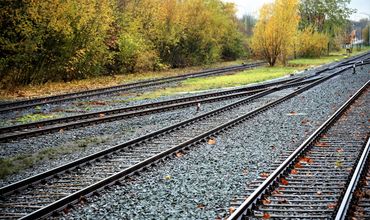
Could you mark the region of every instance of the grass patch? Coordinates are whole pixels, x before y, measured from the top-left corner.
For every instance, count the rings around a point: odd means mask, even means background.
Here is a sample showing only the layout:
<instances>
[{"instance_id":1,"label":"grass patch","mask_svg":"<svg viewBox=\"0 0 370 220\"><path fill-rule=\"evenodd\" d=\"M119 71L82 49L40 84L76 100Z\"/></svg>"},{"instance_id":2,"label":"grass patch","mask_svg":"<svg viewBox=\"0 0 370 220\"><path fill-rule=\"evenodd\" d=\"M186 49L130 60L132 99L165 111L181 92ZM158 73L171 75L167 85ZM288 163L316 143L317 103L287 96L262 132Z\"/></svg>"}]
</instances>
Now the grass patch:
<instances>
[{"instance_id":1,"label":"grass patch","mask_svg":"<svg viewBox=\"0 0 370 220\"><path fill-rule=\"evenodd\" d=\"M361 51L360 51L355 48L354 48L352 53L348 56L343 48L341 51L333 52L329 55L327 56L323 56L319 58L302 58L296 59L289 61L290 66L291 65L300 66L313 66L325 64L333 62L342 60L343 59L363 53L370 50L370 46L369 46L362 48Z\"/></svg>"},{"instance_id":2,"label":"grass patch","mask_svg":"<svg viewBox=\"0 0 370 220\"><path fill-rule=\"evenodd\" d=\"M46 160L59 158L60 156L84 150L91 145L96 144L103 143L109 138L105 137L95 137L91 138L88 138L77 141L71 144L66 144L59 147L55 147L47 148L35 153L31 154L25 154L12 157L8 158L0 158L0 179L2 179L9 175L17 173L25 169L30 168L40 162Z\"/></svg>"},{"instance_id":3,"label":"grass patch","mask_svg":"<svg viewBox=\"0 0 370 220\"><path fill-rule=\"evenodd\" d=\"M27 114L23 116L16 119L15 121L21 123L29 123L37 121L40 121L45 119L49 119L56 118L57 116L57 114L49 114L39 113L36 113L32 114Z\"/></svg>"},{"instance_id":4,"label":"grass patch","mask_svg":"<svg viewBox=\"0 0 370 220\"><path fill-rule=\"evenodd\" d=\"M170 88L160 89L153 92L136 97L135 100L154 98L171 95L178 93L193 91L199 91L204 90L221 88L228 87L240 86L263 81L280 77L287 75L296 71L303 68L289 67L263 67L249 70L238 73L231 75L227 75L211 77L203 78L195 78L184 80L186 81L181 82L179 86Z\"/></svg>"}]
</instances>

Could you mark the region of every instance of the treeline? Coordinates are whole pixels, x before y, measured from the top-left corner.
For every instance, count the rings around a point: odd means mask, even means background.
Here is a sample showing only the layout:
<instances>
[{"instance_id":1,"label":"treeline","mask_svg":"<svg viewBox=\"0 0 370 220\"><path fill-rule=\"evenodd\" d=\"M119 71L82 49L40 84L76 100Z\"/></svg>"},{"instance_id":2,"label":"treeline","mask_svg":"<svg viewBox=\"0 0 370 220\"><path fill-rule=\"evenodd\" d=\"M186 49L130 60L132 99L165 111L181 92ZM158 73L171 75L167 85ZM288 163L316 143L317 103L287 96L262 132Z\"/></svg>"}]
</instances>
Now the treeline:
<instances>
[{"instance_id":1,"label":"treeline","mask_svg":"<svg viewBox=\"0 0 370 220\"><path fill-rule=\"evenodd\" d=\"M49 81L67 81L105 74L111 74L163 69L170 67L180 67L210 63L224 59L235 59L245 54L243 37L238 28L238 23L235 17L235 9L233 4L224 3L220 0L69 0L45 0L41 1L27 0L2 0L0 4L0 23L1 27L0 40L0 65L1 87L5 88L32 83L43 83Z\"/></svg>"},{"instance_id":2,"label":"treeline","mask_svg":"<svg viewBox=\"0 0 370 220\"><path fill-rule=\"evenodd\" d=\"M277 60L286 65L288 57L318 57L323 54L327 54L332 50L336 50L340 49L342 44L346 42L347 35L349 36L348 28L349 21L346 19L355 11L348 7L350 0L323 0L319 1L315 0L276 0L272 3L266 4L261 8L259 18L254 29L254 34L251 41L251 46L255 56L266 60L272 66L276 65Z\"/></svg>"}]
</instances>

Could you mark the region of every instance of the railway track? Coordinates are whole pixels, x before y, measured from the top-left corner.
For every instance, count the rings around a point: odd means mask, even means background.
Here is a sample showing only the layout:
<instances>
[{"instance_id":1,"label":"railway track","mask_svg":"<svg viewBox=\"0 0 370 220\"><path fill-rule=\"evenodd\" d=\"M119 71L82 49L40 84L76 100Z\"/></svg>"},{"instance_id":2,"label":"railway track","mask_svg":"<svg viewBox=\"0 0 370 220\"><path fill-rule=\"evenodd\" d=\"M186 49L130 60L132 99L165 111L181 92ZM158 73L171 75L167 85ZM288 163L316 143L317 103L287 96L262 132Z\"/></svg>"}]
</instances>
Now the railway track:
<instances>
[{"instance_id":1,"label":"railway track","mask_svg":"<svg viewBox=\"0 0 370 220\"><path fill-rule=\"evenodd\" d=\"M173 99L165 101L151 103L147 104L96 112L54 119L35 122L11 126L0 128L0 142L4 142L12 140L40 135L76 128L107 122L145 115L193 106L195 106L199 103L208 103L231 99L240 98L252 95L265 90L270 87L286 83L291 83L293 86L304 83L304 84L312 82L317 79L308 79L309 77L298 77L300 78L295 78L283 80L276 82L267 83L259 85L210 93L182 98Z\"/></svg>"},{"instance_id":2,"label":"railway track","mask_svg":"<svg viewBox=\"0 0 370 220\"><path fill-rule=\"evenodd\" d=\"M47 216L57 211L67 208L73 203L86 201L87 197L110 185L115 184L132 174L153 165L159 161L190 148L200 142L212 140L218 133L244 121L251 117L293 97L339 74L349 68L342 68L331 74L296 90L289 87L292 85L281 85L256 94L223 107L151 133L146 135L69 163L4 187L0 188L2 203L0 209L0 218L12 218L33 219ZM264 97L272 95L270 102L246 113L243 106L252 99ZM284 92L283 88L289 90Z\"/></svg>"},{"instance_id":3,"label":"railway track","mask_svg":"<svg viewBox=\"0 0 370 220\"><path fill-rule=\"evenodd\" d=\"M367 105L370 80L363 86L305 141L296 149L287 150L272 166L269 171L262 173L260 177L249 185L245 191L247 199L238 199L232 205L237 208L228 219L257 219L266 218L289 219L334 219L341 205L347 187L351 185L349 180L354 172L357 163L369 139L368 103Z\"/></svg>"},{"instance_id":4,"label":"railway track","mask_svg":"<svg viewBox=\"0 0 370 220\"><path fill-rule=\"evenodd\" d=\"M161 78L142 81L126 84L98 89L84 91L64 94L45 97L25 100L11 102L1 103L0 106L0 113L4 113L10 111L20 110L40 105L55 103L59 103L67 101L101 95L118 92L124 91L128 91L133 89L137 89L146 87L159 85L171 82L179 81L191 78L204 77L206 76L222 74L234 71L239 71L264 65L264 62L255 62L257 63L246 64L228 67L213 69L192 73L175 76Z\"/></svg>"},{"instance_id":5,"label":"railway track","mask_svg":"<svg viewBox=\"0 0 370 220\"><path fill-rule=\"evenodd\" d=\"M215 92L206 94L187 97L152 103L103 111L101 111L53 119L4 127L0 127L0 142L6 142L19 139L32 137L82 127L134 117L188 107L197 105L199 103L208 103L230 99L238 98L254 94L272 86L276 86L288 82L295 82L314 77L314 75L304 77L300 77L273 82L254 86L250 86L219 92ZM363 58L369 54L364 54L344 61L337 68L353 64L348 62L359 62L355 59ZM325 68L315 73L315 75L318 75L334 68ZM366 62L361 64L362 65L366 64ZM310 82L309 80L304 83Z\"/></svg>"},{"instance_id":6,"label":"railway track","mask_svg":"<svg viewBox=\"0 0 370 220\"><path fill-rule=\"evenodd\" d=\"M239 71L250 68L258 67L264 65L264 62L258 62L254 63L233 66L229 67L219 68L202 71L176 76L166 77L157 79L147 80L115 86L91 90L84 91L51 96L32 99L10 102L0 103L0 114L12 111L20 110L41 105L55 103L59 103L67 101L95 96L124 91L146 87L160 85L166 83L184 80L190 78L202 77L221 74L234 71ZM325 71L339 67L341 67L357 59L364 57L368 55L368 52L357 56L355 56L340 62L332 68L326 68L321 71Z\"/></svg>"},{"instance_id":7,"label":"railway track","mask_svg":"<svg viewBox=\"0 0 370 220\"><path fill-rule=\"evenodd\" d=\"M350 182L344 195L336 216L335 219L337 220L352 219L370 219L370 187L369 183L370 177L370 139L368 139L367 143L357 164Z\"/></svg>"}]
</instances>

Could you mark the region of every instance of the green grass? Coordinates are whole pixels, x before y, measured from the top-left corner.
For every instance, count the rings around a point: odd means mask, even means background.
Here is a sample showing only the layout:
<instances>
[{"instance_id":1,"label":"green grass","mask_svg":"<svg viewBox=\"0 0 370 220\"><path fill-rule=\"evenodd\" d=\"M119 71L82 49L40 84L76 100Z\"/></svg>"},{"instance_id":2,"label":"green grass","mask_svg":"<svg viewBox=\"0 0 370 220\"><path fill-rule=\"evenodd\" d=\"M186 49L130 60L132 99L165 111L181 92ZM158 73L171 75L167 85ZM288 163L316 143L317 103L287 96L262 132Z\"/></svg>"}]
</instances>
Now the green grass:
<instances>
[{"instance_id":1,"label":"green grass","mask_svg":"<svg viewBox=\"0 0 370 220\"><path fill-rule=\"evenodd\" d=\"M35 153L31 154L25 154L7 158L0 158L0 180L11 174L19 173L20 171L31 167L44 160L55 159L60 158L60 156L72 153L83 150L90 146L90 145L102 143L108 139L105 137L94 137L92 138L86 138L70 144L66 144L59 147L55 147L47 148Z\"/></svg>"},{"instance_id":2,"label":"green grass","mask_svg":"<svg viewBox=\"0 0 370 220\"><path fill-rule=\"evenodd\" d=\"M347 57L345 50L342 50L337 52L332 53L328 56L323 56L319 58L301 58L289 61L289 66L285 67L280 66L256 68L252 70L248 70L231 75L189 79L181 82L179 86L156 90L150 93L141 95L131 99L132 101L137 100L156 98L162 96L167 96L182 93L212 89L228 87L240 86L259 82L284 76L297 71L310 67L324 64L336 61L339 61ZM355 47L350 55L353 56L366 51L370 49L370 47L366 47L359 52Z\"/></svg>"},{"instance_id":3,"label":"green grass","mask_svg":"<svg viewBox=\"0 0 370 220\"><path fill-rule=\"evenodd\" d=\"M17 122L24 123L28 123L38 121L45 119L49 119L57 117L57 114L49 114L39 113L35 113L33 114L27 114L23 116L16 119L15 121Z\"/></svg>"},{"instance_id":4,"label":"green grass","mask_svg":"<svg viewBox=\"0 0 370 220\"><path fill-rule=\"evenodd\" d=\"M262 67L256 69L248 70L238 73L231 75L217 76L213 77L201 78L194 78L183 81L179 86L170 88L160 89L153 92L136 97L135 100L154 98L171 95L178 93L193 91L199 91L204 90L221 88L228 87L240 86L263 81L284 76L303 68L291 67Z\"/></svg>"},{"instance_id":5,"label":"green grass","mask_svg":"<svg viewBox=\"0 0 370 220\"><path fill-rule=\"evenodd\" d=\"M348 57L345 50L343 48L342 50L335 52L331 52L330 55L326 56L322 56L318 58L302 58L296 59L289 61L290 66L291 65L300 66L313 66L320 65L341 60ZM370 46L368 46L363 48L359 51L355 47L352 52L349 56L354 56L364 52L370 50Z\"/></svg>"}]
</instances>

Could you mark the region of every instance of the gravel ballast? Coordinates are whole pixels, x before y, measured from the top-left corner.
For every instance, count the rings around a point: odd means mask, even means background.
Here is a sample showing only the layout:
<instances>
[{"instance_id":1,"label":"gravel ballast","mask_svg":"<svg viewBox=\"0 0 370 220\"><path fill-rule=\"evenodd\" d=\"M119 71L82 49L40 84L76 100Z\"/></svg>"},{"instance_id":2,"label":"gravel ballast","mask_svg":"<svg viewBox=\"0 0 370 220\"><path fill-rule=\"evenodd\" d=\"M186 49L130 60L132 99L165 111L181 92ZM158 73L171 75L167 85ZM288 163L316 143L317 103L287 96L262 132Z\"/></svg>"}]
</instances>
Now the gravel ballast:
<instances>
[{"instance_id":1,"label":"gravel ballast","mask_svg":"<svg viewBox=\"0 0 370 220\"><path fill-rule=\"evenodd\" d=\"M362 70L358 69L357 74L353 75L351 70L347 70L344 74L329 80L229 130L217 136L215 145L202 144L192 149L182 157L169 160L134 177L120 186L115 186L108 190L104 190L99 197L92 197L92 201L83 206L79 206L64 217L68 219L80 218L85 219L176 219L213 219L227 214L227 210L233 197L242 193L243 186L254 179L262 172L268 169L269 165L285 150L298 145L323 122L344 102L369 79L369 64Z\"/></svg>"},{"instance_id":2,"label":"gravel ballast","mask_svg":"<svg viewBox=\"0 0 370 220\"><path fill-rule=\"evenodd\" d=\"M91 154L108 148L118 144L146 134L181 121L185 120L209 111L234 102L242 98L230 100L210 104L202 105L201 111L197 113L195 108L182 109L164 113L145 116L132 119L101 124L94 126L73 130L68 130L61 133L51 134L10 143L4 144L4 148L1 152L3 158L19 155L27 154L53 148L57 150L62 148L74 146L78 148L72 152L54 156L50 159L39 162L31 168L21 171L17 174L6 177L0 184L3 185L28 177L37 173L43 172L53 167L59 166L66 163ZM257 99L247 104L232 110L235 117L260 106L289 92L293 92L293 89L286 89L286 90L268 95L262 98ZM229 118L229 111L223 117Z\"/></svg>"}]
</instances>

